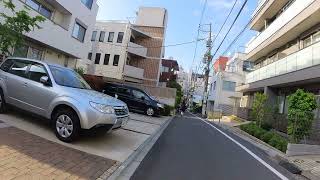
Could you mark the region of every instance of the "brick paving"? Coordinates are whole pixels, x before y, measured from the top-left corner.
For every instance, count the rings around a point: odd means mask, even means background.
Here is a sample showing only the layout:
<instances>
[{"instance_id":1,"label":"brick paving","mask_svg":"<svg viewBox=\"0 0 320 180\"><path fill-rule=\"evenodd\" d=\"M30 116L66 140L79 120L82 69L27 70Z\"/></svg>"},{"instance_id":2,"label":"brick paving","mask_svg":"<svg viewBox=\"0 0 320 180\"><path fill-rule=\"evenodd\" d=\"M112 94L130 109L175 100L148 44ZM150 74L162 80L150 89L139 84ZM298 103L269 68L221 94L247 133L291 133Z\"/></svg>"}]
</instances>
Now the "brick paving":
<instances>
[{"instance_id":1,"label":"brick paving","mask_svg":"<svg viewBox=\"0 0 320 180\"><path fill-rule=\"evenodd\" d=\"M41 180L46 179L88 179L96 179L107 173L107 170L114 167L119 164L116 161L104 158L69 148L64 146L44 139L26 132L13 127L8 127L4 128L0 128L0 180L21 179L37 179Z\"/></svg>"}]
</instances>

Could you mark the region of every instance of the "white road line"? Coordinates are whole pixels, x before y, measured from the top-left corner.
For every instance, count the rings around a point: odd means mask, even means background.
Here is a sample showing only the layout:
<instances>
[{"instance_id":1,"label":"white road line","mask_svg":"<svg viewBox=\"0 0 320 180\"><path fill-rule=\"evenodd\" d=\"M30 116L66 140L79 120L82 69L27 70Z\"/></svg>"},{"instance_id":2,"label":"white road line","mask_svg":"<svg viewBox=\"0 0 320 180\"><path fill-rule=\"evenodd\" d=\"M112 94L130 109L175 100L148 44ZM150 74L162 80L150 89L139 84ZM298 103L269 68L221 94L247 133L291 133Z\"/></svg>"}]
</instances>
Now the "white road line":
<instances>
[{"instance_id":1,"label":"white road line","mask_svg":"<svg viewBox=\"0 0 320 180\"><path fill-rule=\"evenodd\" d=\"M255 154L250 150L234 139L216 127L210 123L190 113L192 115L203 122L212 127L225 136L233 142L239 146L249 154L266 167L275 174L282 180L290 180L282 174L267 163Z\"/></svg>"}]
</instances>

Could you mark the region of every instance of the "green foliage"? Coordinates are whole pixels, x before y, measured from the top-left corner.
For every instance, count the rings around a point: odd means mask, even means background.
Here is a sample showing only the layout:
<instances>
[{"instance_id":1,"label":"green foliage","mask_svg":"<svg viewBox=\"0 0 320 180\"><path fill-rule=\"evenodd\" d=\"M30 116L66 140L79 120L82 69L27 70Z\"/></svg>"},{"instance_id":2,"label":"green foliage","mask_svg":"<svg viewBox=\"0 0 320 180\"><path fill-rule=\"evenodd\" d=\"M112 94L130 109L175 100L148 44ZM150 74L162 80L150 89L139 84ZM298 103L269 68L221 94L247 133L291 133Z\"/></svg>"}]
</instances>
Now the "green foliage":
<instances>
[{"instance_id":1,"label":"green foliage","mask_svg":"<svg viewBox=\"0 0 320 180\"><path fill-rule=\"evenodd\" d=\"M85 72L84 68L80 67L76 68L73 70L76 71L79 75L83 76L85 73Z\"/></svg>"},{"instance_id":2,"label":"green foliage","mask_svg":"<svg viewBox=\"0 0 320 180\"><path fill-rule=\"evenodd\" d=\"M161 113L161 115L166 116L170 116L171 115L171 111L175 109L173 106L165 105L164 104L164 109Z\"/></svg>"},{"instance_id":3,"label":"green foliage","mask_svg":"<svg viewBox=\"0 0 320 180\"><path fill-rule=\"evenodd\" d=\"M277 134L277 133L265 130L259 127L254 123L250 123L250 124L241 125L240 128L240 129L257 138L265 142L283 152L286 152L288 141L284 138Z\"/></svg>"},{"instance_id":4,"label":"green foliage","mask_svg":"<svg viewBox=\"0 0 320 180\"><path fill-rule=\"evenodd\" d=\"M4 20L0 22L0 52L5 55L8 56L12 56L12 49L15 47L20 47L23 43L23 34L31 31L35 28L40 28L39 24L37 23L42 22L46 19L45 18L41 16L37 16L33 17L29 16L27 10L30 10L26 7L25 6L25 10L17 11L15 11L15 6L12 2L12 0L0 0L0 4L1 4L6 8L11 10L12 11L12 15L5 14L4 12L0 12L0 18Z\"/></svg>"},{"instance_id":5,"label":"green foliage","mask_svg":"<svg viewBox=\"0 0 320 180\"><path fill-rule=\"evenodd\" d=\"M270 131L262 135L260 139L265 142L269 142L270 140L274 135L274 133Z\"/></svg>"},{"instance_id":6,"label":"green foliage","mask_svg":"<svg viewBox=\"0 0 320 180\"><path fill-rule=\"evenodd\" d=\"M305 92L304 90L300 89L298 89L295 93L289 96L288 117L288 135L290 135L291 139L292 142L297 143L306 136L310 135L310 132L314 118L313 110L317 109L317 105L316 100L314 94Z\"/></svg>"},{"instance_id":7,"label":"green foliage","mask_svg":"<svg viewBox=\"0 0 320 180\"><path fill-rule=\"evenodd\" d=\"M287 148L287 144L288 144L287 140L280 136L276 134L275 133L272 137L267 143L272 146L283 152L286 152Z\"/></svg>"},{"instance_id":8,"label":"green foliage","mask_svg":"<svg viewBox=\"0 0 320 180\"><path fill-rule=\"evenodd\" d=\"M176 107L181 104L181 102L183 95L182 88L180 84L175 81L169 81L167 85L167 87L172 88L176 88L177 92L176 90L176 96L175 107Z\"/></svg>"},{"instance_id":9,"label":"green foliage","mask_svg":"<svg viewBox=\"0 0 320 180\"><path fill-rule=\"evenodd\" d=\"M256 121L257 124L260 128L264 120L265 119L268 112L268 109L266 105L267 96L265 94L261 93L256 93L255 96L252 109L251 116L252 117L254 121Z\"/></svg>"}]
</instances>

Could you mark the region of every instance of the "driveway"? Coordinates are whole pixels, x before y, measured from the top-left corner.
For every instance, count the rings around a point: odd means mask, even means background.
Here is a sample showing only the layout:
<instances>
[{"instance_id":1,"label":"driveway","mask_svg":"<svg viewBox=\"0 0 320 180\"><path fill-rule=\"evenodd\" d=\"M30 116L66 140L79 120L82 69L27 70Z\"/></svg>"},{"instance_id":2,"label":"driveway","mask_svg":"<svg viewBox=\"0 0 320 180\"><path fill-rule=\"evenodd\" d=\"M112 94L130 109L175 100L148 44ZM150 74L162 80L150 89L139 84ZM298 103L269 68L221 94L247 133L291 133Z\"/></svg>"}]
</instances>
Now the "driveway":
<instances>
[{"instance_id":1,"label":"driveway","mask_svg":"<svg viewBox=\"0 0 320 180\"><path fill-rule=\"evenodd\" d=\"M12 110L5 114L0 114L0 121L2 121L9 125L25 131L45 139L62 145L74 149L91 154L99 156L120 162L125 161L138 147L164 123L170 118L166 117L148 117L143 115L135 114L131 114L131 119L125 127L109 134L102 135L96 136L89 136L87 135L83 136L77 141L73 143L66 143L62 142L55 137L54 133L47 122L39 117L35 117L25 113L16 110Z\"/></svg>"}]
</instances>

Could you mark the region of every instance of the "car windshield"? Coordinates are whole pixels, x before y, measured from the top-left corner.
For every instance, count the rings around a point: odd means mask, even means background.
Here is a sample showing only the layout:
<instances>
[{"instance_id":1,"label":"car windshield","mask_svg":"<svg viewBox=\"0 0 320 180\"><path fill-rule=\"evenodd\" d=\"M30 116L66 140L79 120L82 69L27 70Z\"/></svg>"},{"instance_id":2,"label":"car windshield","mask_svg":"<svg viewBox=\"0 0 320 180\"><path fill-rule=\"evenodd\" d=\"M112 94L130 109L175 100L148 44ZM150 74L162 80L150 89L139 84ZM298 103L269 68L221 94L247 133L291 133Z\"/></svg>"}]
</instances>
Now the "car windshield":
<instances>
[{"instance_id":1,"label":"car windshield","mask_svg":"<svg viewBox=\"0 0 320 180\"><path fill-rule=\"evenodd\" d=\"M65 68L49 65L51 71L54 79L57 84L63 86L82 89L91 89L90 85L77 73L75 71Z\"/></svg>"}]
</instances>

